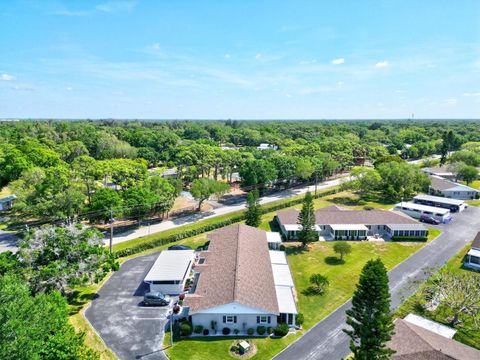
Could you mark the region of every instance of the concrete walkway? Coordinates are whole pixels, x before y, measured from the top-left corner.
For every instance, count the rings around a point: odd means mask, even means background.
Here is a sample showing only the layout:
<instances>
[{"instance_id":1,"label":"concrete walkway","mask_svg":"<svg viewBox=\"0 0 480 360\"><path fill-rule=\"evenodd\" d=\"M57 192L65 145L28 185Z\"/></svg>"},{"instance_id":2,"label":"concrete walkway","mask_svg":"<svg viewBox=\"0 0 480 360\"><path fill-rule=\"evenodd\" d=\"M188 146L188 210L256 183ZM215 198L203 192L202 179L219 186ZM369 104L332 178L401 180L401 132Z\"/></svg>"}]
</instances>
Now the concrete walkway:
<instances>
[{"instance_id":1,"label":"concrete walkway","mask_svg":"<svg viewBox=\"0 0 480 360\"><path fill-rule=\"evenodd\" d=\"M192 214L169 220L156 224L135 229L120 234L114 235L113 244L115 244L175 228L184 225L191 224L198 221L212 218L218 216L227 214L241 210L246 209L246 202L242 201L237 204L231 205L225 205L208 211ZM267 204L279 200L285 199L294 196L303 194L309 191L313 193L315 189L315 185L293 188L260 198L260 204ZM327 189L338 185L348 177L342 177L337 179L327 181L317 184L317 191ZM109 244L109 239L105 239L105 244Z\"/></svg>"},{"instance_id":2,"label":"concrete walkway","mask_svg":"<svg viewBox=\"0 0 480 360\"><path fill-rule=\"evenodd\" d=\"M398 308L402 302L418 289L419 281L425 280L428 276L425 270L433 268L438 268L443 265L469 242L473 240L476 234L480 229L480 207L471 207L460 214L455 214L451 223L435 226L443 231L439 237L419 250L389 272L390 288L392 299L392 309ZM348 301L311 329L274 358L276 360L311 359L340 360L351 352L348 347L349 339L341 330L346 327L346 320L345 311L351 307L352 302Z\"/></svg>"}]
</instances>

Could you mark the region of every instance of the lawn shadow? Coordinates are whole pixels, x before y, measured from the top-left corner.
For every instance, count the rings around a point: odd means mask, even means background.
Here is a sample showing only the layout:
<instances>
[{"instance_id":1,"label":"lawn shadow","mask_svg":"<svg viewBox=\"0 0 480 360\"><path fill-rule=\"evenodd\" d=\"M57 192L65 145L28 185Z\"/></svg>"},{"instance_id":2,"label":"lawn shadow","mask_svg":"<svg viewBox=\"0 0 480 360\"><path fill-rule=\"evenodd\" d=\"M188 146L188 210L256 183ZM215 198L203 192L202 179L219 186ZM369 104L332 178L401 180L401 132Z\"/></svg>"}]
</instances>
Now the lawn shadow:
<instances>
[{"instance_id":1,"label":"lawn shadow","mask_svg":"<svg viewBox=\"0 0 480 360\"><path fill-rule=\"evenodd\" d=\"M325 263L329 265L341 265L345 263L345 260L339 258L334 256L327 256L324 260Z\"/></svg>"},{"instance_id":2,"label":"lawn shadow","mask_svg":"<svg viewBox=\"0 0 480 360\"><path fill-rule=\"evenodd\" d=\"M366 203L358 199L354 199L350 197L343 196L341 197L335 197L331 199L329 199L329 201L337 205L353 206L362 205L363 202L363 204Z\"/></svg>"},{"instance_id":3,"label":"lawn shadow","mask_svg":"<svg viewBox=\"0 0 480 360\"><path fill-rule=\"evenodd\" d=\"M296 255L305 253L308 249L300 245L298 246L292 246L286 247L285 251L287 255Z\"/></svg>"},{"instance_id":4,"label":"lawn shadow","mask_svg":"<svg viewBox=\"0 0 480 360\"><path fill-rule=\"evenodd\" d=\"M319 292L318 289L312 286L311 286L306 289L302 290L302 294L306 296L313 296L322 295L325 293L323 292Z\"/></svg>"},{"instance_id":5,"label":"lawn shadow","mask_svg":"<svg viewBox=\"0 0 480 360\"><path fill-rule=\"evenodd\" d=\"M273 219L268 223L271 231L274 232L280 232L280 229L278 223L275 219Z\"/></svg>"}]
</instances>

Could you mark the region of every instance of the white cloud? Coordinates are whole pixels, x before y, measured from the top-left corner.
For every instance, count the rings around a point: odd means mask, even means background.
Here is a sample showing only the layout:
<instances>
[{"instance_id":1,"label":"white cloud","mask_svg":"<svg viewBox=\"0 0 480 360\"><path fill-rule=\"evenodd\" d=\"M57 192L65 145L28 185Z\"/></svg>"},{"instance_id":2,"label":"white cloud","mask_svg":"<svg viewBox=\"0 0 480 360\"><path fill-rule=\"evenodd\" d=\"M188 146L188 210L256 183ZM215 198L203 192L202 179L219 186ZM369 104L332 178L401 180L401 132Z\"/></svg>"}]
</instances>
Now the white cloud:
<instances>
[{"instance_id":1,"label":"white cloud","mask_svg":"<svg viewBox=\"0 0 480 360\"><path fill-rule=\"evenodd\" d=\"M12 75L9 75L9 74L4 73L0 75L0 80L3 81L12 81L17 79Z\"/></svg>"},{"instance_id":2,"label":"white cloud","mask_svg":"<svg viewBox=\"0 0 480 360\"><path fill-rule=\"evenodd\" d=\"M227 53L225 54L224 55L225 60L226 59L230 59L231 57L231 55Z\"/></svg>"},{"instance_id":3,"label":"white cloud","mask_svg":"<svg viewBox=\"0 0 480 360\"><path fill-rule=\"evenodd\" d=\"M15 86L11 87L12 90L17 91L33 91L36 89L30 86L16 85L18 86Z\"/></svg>"},{"instance_id":4,"label":"white cloud","mask_svg":"<svg viewBox=\"0 0 480 360\"><path fill-rule=\"evenodd\" d=\"M96 10L109 13L123 11L130 11L134 9L137 5L137 1L112 1L104 3L103 3L96 6Z\"/></svg>"},{"instance_id":5,"label":"white cloud","mask_svg":"<svg viewBox=\"0 0 480 360\"><path fill-rule=\"evenodd\" d=\"M255 56L255 59L260 60L262 58L262 54L261 53L257 53Z\"/></svg>"},{"instance_id":6,"label":"white cloud","mask_svg":"<svg viewBox=\"0 0 480 360\"><path fill-rule=\"evenodd\" d=\"M332 64L337 65L343 64L345 63L345 59L343 58L337 58L339 59L335 59L331 61Z\"/></svg>"},{"instance_id":7,"label":"white cloud","mask_svg":"<svg viewBox=\"0 0 480 360\"><path fill-rule=\"evenodd\" d=\"M66 9L61 9L63 10L59 10L52 13L55 15L64 16L78 17L82 17L91 15L91 12L89 11L74 11Z\"/></svg>"},{"instance_id":8,"label":"white cloud","mask_svg":"<svg viewBox=\"0 0 480 360\"><path fill-rule=\"evenodd\" d=\"M379 68L383 68L388 67L389 64L388 61L380 61L382 62L377 62L375 65L375 67Z\"/></svg>"},{"instance_id":9,"label":"white cloud","mask_svg":"<svg viewBox=\"0 0 480 360\"><path fill-rule=\"evenodd\" d=\"M405 90L398 89L394 91L395 93L400 94L405 93Z\"/></svg>"},{"instance_id":10,"label":"white cloud","mask_svg":"<svg viewBox=\"0 0 480 360\"><path fill-rule=\"evenodd\" d=\"M445 102L447 105L455 105L457 103L457 99L453 98L449 98L451 99L446 99Z\"/></svg>"},{"instance_id":11,"label":"white cloud","mask_svg":"<svg viewBox=\"0 0 480 360\"><path fill-rule=\"evenodd\" d=\"M480 92L473 93L465 92L463 95L463 96L468 97L476 97L480 96Z\"/></svg>"},{"instance_id":12,"label":"white cloud","mask_svg":"<svg viewBox=\"0 0 480 360\"><path fill-rule=\"evenodd\" d=\"M67 87L66 90L69 91L73 91L73 87Z\"/></svg>"},{"instance_id":13,"label":"white cloud","mask_svg":"<svg viewBox=\"0 0 480 360\"><path fill-rule=\"evenodd\" d=\"M337 84L339 86L341 86L345 83L342 81L338 81Z\"/></svg>"}]
</instances>

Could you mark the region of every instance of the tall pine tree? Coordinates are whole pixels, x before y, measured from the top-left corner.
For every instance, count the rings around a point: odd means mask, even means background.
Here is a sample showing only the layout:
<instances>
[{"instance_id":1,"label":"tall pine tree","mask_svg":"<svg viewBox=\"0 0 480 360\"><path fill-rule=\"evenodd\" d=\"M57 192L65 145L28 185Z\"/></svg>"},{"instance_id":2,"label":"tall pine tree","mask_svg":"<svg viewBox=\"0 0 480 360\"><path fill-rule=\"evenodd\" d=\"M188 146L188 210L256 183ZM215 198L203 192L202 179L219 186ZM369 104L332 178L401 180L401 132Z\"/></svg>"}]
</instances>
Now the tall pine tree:
<instances>
[{"instance_id":1,"label":"tall pine tree","mask_svg":"<svg viewBox=\"0 0 480 360\"><path fill-rule=\"evenodd\" d=\"M353 359L364 360L381 360L390 358L394 351L386 347L385 343L389 341L393 334L394 327L390 311L390 297L387 272L385 267L381 260L377 259L368 261L362 270L357 287L352 299L352 308L346 311L347 317L347 324L352 328L344 331L351 339L350 344L350 348L354 355Z\"/></svg>"},{"instance_id":2,"label":"tall pine tree","mask_svg":"<svg viewBox=\"0 0 480 360\"><path fill-rule=\"evenodd\" d=\"M298 222L301 226L298 238L300 242L302 242L303 247L306 247L310 243L318 240L318 233L314 230L315 222L315 216L313 202L313 198L310 192L307 192L303 201L303 205L298 218Z\"/></svg>"},{"instance_id":3,"label":"tall pine tree","mask_svg":"<svg viewBox=\"0 0 480 360\"><path fill-rule=\"evenodd\" d=\"M256 189L248 193L247 198L247 210L245 214L245 224L254 227L258 227L261 222L261 207L259 203L259 197L258 190Z\"/></svg>"}]
</instances>

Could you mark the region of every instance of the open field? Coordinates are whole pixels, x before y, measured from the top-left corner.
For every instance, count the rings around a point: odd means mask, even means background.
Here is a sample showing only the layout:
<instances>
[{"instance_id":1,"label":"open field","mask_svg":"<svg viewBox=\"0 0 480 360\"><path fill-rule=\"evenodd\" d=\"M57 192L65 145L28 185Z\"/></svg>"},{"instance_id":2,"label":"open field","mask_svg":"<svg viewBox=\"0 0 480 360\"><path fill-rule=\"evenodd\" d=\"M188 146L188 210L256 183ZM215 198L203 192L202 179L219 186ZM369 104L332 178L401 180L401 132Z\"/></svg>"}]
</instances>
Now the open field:
<instances>
[{"instance_id":1,"label":"open field","mask_svg":"<svg viewBox=\"0 0 480 360\"><path fill-rule=\"evenodd\" d=\"M442 306L439 306L434 312L426 311L423 306L426 302L424 295L423 290L428 281L417 291L417 292L404 302L402 306L397 310L396 315L403 318L405 316L409 313L414 313L430 319L448 326L448 322L446 320L450 315L449 310ZM456 328L457 332L454 337L454 339L470 346L480 349L480 328L474 324L472 318L468 316L462 315L460 318L462 322ZM476 272L472 270L462 268L462 263L465 255L471 247L471 244L469 244L447 262L447 264L439 271L451 271L459 273L466 272L470 272L476 274L476 276L480 277L480 272Z\"/></svg>"}]
</instances>

